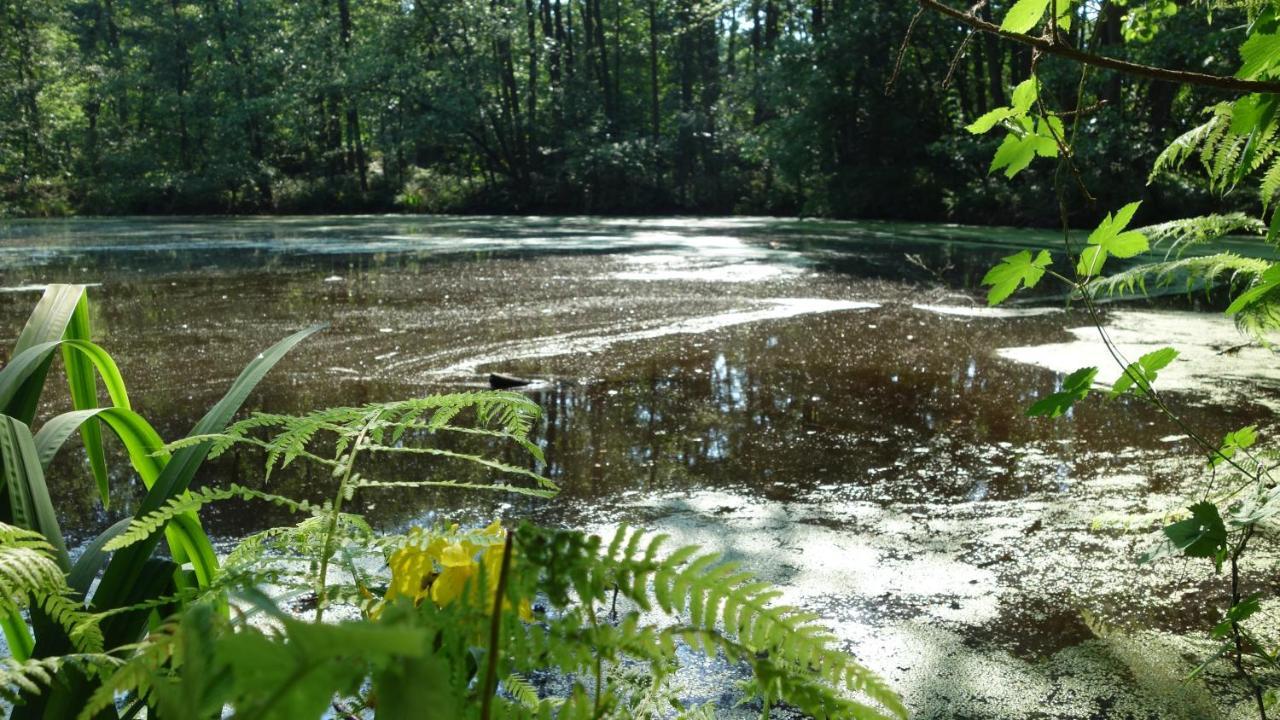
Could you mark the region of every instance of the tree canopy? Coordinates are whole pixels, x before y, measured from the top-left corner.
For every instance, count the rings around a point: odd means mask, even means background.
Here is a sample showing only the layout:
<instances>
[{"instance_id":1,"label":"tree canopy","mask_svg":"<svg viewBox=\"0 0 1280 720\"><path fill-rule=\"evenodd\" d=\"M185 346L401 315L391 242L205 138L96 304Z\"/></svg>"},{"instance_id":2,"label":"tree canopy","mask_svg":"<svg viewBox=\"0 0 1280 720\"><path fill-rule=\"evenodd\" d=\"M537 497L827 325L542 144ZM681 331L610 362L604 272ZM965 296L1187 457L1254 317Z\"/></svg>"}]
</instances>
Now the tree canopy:
<instances>
[{"instance_id":1,"label":"tree canopy","mask_svg":"<svg viewBox=\"0 0 1280 720\"><path fill-rule=\"evenodd\" d=\"M1046 175L1034 168L1012 183L980 179L1000 138L971 136L960 128L1009 103L1009 89L1030 76L1032 52L904 0L324 0L300 3L272 0L0 0L0 214L170 212L480 211L766 213L1049 224L1055 211L1045 200ZM1102 100L1079 144L1103 208L1141 195L1151 156L1194 122L1214 91L1102 71L1090 79ZM1230 75L1238 64L1242 14L1167 0L1104 0L1085 9L1095 20L1070 29L1077 47L1095 35L1107 56ZM1186 183L1169 183L1143 207L1154 216L1206 201ZM1070 61L1040 67L1048 91L1070 97L1078 78ZM1003 18L1013 1L982 3L979 17Z\"/></svg>"}]
</instances>

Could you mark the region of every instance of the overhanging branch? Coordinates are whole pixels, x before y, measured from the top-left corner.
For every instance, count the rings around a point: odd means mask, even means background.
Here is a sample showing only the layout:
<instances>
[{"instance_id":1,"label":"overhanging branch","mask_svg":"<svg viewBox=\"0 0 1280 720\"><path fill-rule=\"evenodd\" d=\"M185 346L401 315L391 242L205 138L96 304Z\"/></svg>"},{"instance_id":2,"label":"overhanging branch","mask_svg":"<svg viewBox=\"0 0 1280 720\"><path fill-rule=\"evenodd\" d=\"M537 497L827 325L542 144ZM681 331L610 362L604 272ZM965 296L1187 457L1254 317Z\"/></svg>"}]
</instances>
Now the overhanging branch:
<instances>
[{"instance_id":1,"label":"overhanging branch","mask_svg":"<svg viewBox=\"0 0 1280 720\"><path fill-rule=\"evenodd\" d=\"M1045 53L1061 56L1083 64L1113 70L1131 75L1180 84L1193 85L1237 92L1280 93L1280 81L1249 80L1190 71L1174 70L1141 64L1086 52L1066 44L1046 38L1010 32L993 23L935 0L918 0L921 6L942 13L976 30L994 35L1035 48Z\"/></svg>"}]
</instances>

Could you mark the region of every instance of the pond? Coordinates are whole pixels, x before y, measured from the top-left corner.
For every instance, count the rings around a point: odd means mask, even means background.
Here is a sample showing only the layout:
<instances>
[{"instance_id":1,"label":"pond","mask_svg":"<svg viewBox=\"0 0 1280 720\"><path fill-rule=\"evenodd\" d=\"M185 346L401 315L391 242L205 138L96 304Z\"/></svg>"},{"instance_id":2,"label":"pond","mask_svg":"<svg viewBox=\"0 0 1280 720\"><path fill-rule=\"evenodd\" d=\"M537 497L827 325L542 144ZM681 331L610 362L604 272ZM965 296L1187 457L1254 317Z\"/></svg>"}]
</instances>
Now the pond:
<instances>
[{"instance_id":1,"label":"pond","mask_svg":"<svg viewBox=\"0 0 1280 720\"><path fill-rule=\"evenodd\" d=\"M977 281L998 258L1024 248L1058 246L1055 234L1003 229L735 218L308 217L257 219L130 219L18 222L0 226L0 341L10 347L44 282L91 283L100 342L117 358L138 410L167 438L181 437L250 359L277 339L316 321L330 324L272 371L249 402L250 409L290 412L486 387L490 371L536 379L527 392L543 407L544 472L564 489L555 500L431 491L359 496L355 505L385 529L441 520L480 523L497 516L604 529L624 520L718 548L786 588L788 601L822 611L862 660L891 680L920 717L1159 717L1184 655L1204 649L1174 633L1209 626L1226 602L1210 569L1199 564L1135 570L1131 560L1144 538L1092 527L1110 516L1169 511L1198 478L1194 447L1137 401L1089 402L1058 421L1026 420L1020 410L1059 385L1062 371L1100 360L1086 319L1047 289L1010 310L988 311ZM1171 369L1173 397L1210 438L1250 423L1270 426L1280 391L1263 350L1245 348L1227 321L1178 301L1119 305L1106 313L1112 332L1131 351L1170 337L1191 361ZM138 502L141 483L120 470L110 511L102 510L80 460L65 452L49 479L69 539L83 541ZM290 518L256 506L226 504L209 508L205 525L221 544ZM198 483L262 485L262 457L245 450L207 464ZM290 468L269 481L283 494L321 498L331 491L326 471ZM440 478L477 471L423 460L368 468L366 474ZM689 692L716 697L721 668Z\"/></svg>"}]
</instances>

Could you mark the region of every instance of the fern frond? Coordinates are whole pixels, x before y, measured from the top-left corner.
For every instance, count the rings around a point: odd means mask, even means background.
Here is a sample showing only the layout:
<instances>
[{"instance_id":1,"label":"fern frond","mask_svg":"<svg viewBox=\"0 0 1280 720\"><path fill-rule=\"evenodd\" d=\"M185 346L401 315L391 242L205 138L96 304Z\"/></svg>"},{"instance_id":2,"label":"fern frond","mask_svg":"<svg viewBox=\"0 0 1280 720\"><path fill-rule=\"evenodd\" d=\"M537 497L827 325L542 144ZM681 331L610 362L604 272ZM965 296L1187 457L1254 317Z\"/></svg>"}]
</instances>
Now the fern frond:
<instances>
[{"instance_id":1,"label":"fern frond","mask_svg":"<svg viewBox=\"0 0 1280 720\"><path fill-rule=\"evenodd\" d=\"M1266 233L1266 226L1261 220L1242 213L1237 212L1228 214L1217 214L1181 219L1144 227L1137 231L1145 235L1153 248L1166 245L1166 259L1172 255L1180 255L1191 247L1213 241L1234 233L1246 233L1258 235Z\"/></svg>"},{"instance_id":2,"label":"fern frond","mask_svg":"<svg viewBox=\"0 0 1280 720\"><path fill-rule=\"evenodd\" d=\"M1224 103L1214 108L1214 113L1210 120L1184 133L1173 141L1157 157L1148 178L1148 184L1154 181L1159 175L1180 170L1185 163L1209 138L1229 124L1229 117L1225 117L1221 113Z\"/></svg>"},{"instance_id":3,"label":"fern frond","mask_svg":"<svg viewBox=\"0 0 1280 720\"><path fill-rule=\"evenodd\" d=\"M38 607L54 622L67 632L77 650L88 653L102 651L103 637L97 626L84 611L83 605L73 597L73 592L67 584L66 577L55 558L55 551L40 533L0 522L0 605L7 608Z\"/></svg>"},{"instance_id":4,"label":"fern frond","mask_svg":"<svg viewBox=\"0 0 1280 720\"><path fill-rule=\"evenodd\" d=\"M520 530L520 556L544 569L544 584L553 604L568 605L571 586L582 603L604 602L613 591L645 610L656 604L666 614L680 617L688 623L672 632L709 654L733 645L741 648L742 657L766 657L778 673L786 674L787 692L797 693L785 699L806 708L837 707L852 713L848 717L906 717L906 711L895 693L872 672L836 648L835 637L811 614L777 603L780 593L726 562L717 554L701 554L690 545L660 558L660 548L668 538L661 535L651 537L623 526L617 530L607 547L599 537L586 538L574 533ZM592 627L587 634L596 653L603 648L620 648L645 658L667 653L672 639L645 634L651 630L625 620L615 627ZM878 711L860 702L840 697L839 693L853 693L884 708ZM784 682L771 675L768 682Z\"/></svg>"},{"instance_id":5,"label":"fern frond","mask_svg":"<svg viewBox=\"0 0 1280 720\"><path fill-rule=\"evenodd\" d=\"M117 694L130 693L139 700L146 701L151 697L156 683L169 681L182 664L182 652L179 621L175 619L163 624L139 643L119 649L133 652L126 661L117 663L113 670L95 690L77 716L77 720L90 720L106 710L114 707Z\"/></svg>"},{"instance_id":6,"label":"fern frond","mask_svg":"<svg viewBox=\"0 0 1280 720\"><path fill-rule=\"evenodd\" d=\"M1169 261L1145 264L1093 281L1090 286L1096 294L1107 295L1138 292L1147 293L1149 280L1155 287L1169 287L1180 283L1187 292L1199 286L1209 287L1218 284L1234 285L1251 283L1271 266L1269 262L1254 258L1249 258L1228 252Z\"/></svg>"},{"instance_id":7,"label":"fern frond","mask_svg":"<svg viewBox=\"0 0 1280 720\"><path fill-rule=\"evenodd\" d=\"M1264 210L1269 207L1276 197L1277 193L1280 193L1280 157L1276 157L1263 175L1259 188L1259 194Z\"/></svg>"},{"instance_id":8,"label":"fern frond","mask_svg":"<svg viewBox=\"0 0 1280 720\"><path fill-rule=\"evenodd\" d=\"M186 493L170 500L163 506L141 518L136 518L123 533L109 541L105 546L106 551L114 551L140 542L163 528L169 521L182 514L196 511L210 503L238 498L244 500L261 500L275 504L294 512L304 513L322 511L324 506L317 506L305 500L297 501L280 495L249 489L234 483L223 489L207 488Z\"/></svg>"},{"instance_id":9,"label":"fern frond","mask_svg":"<svg viewBox=\"0 0 1280 720\"><path fill-rule=\"evenodd\" d=\"M63 667L72 666L79 668L91 677L120 666L122 661L110 655L99 653L73 653L64 655L42 658L32 658L22 662L9 658L0 659L0 699L12 703L17 702L22 695L37 695L50 685L55 677Z\"/></svg>"},{"instance_id":10,"label":"fern frond","mask_svg":"<svg viewBox=\"0 0 1280 720\"><path fill-rule=\"evenodd\" d=\"M311 559L322 553L331 518L327 515L316 515L304 519L296 525L272 528L249 536L239 542L227 557L224 566L237 572L262 567L264 562L281 557ZM374 531L360 515L339 513L334 528L334 545L338 546L350 543L372 547L375 543Z\"/></svg>"}]
</instances>

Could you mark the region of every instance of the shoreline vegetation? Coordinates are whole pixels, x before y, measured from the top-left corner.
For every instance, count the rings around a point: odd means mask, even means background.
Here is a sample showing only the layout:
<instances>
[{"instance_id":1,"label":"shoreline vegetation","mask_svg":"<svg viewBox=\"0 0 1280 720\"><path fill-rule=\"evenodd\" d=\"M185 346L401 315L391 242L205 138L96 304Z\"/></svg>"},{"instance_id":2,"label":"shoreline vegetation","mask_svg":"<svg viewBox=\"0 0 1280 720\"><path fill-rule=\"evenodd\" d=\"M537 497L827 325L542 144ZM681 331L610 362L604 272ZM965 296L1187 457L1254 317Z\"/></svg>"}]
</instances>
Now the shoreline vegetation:
<instances>
[{"instance_id":1,"label":"shoreline vegetation","mask_svg":"<svg viewBox=\"0 0 1280 720\"><path fill-rule=\"evenodd\" d=\"M219 0L157 4L128 0L26 0L0 14L0 28L16 42L0 45L0 218L93 215L432 213L765 215L981 223L995 217L1012 226L1054 226L1057 212L1043 201L1052 172L1033 166L1012 184L986 171L999 139L962 129L998 106L1033 70L1029 48L968 35L965 26L906 2L737 0L726 2L529 0L521 2L372 1L313 4ZM1100 101L1090 108L1074 152L1097 204L1073 210L1073 222L1091 227L1107 209L1141 197L1149 220L1243 209L1240 197L1214 198L1186 175L1146 185L1149 158L1199 121L1198 109L1217 97L1214 92L1142 78L1098 74L1088 82ZM1182 67L1187 46L1203 49L1203 72L1230 75L1236 63L1242 8L1172 13L1154 42L1131 26L1120 3L1106 3L1096 22L1069 31L1076 47L1089 26L1108 56L1161 67ZM1069 82L1066 64L1038 69L1050 85Z\"/></svg>"}]
</instances>

